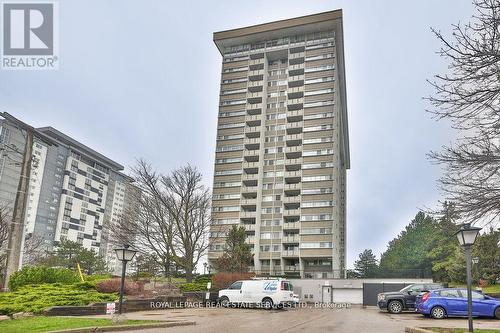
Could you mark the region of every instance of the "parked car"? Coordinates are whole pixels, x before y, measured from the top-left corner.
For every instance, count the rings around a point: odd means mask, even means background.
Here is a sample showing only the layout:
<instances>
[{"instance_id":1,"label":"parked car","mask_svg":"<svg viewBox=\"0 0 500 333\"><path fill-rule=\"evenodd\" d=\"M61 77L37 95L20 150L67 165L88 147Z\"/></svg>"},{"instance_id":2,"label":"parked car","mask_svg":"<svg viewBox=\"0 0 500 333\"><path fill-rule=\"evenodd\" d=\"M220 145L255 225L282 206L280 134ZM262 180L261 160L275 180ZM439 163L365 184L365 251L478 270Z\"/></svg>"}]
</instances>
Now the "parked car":
<instances>
[{"instance_id":1,"label":"parked car","mask_svg":"<svg viewBox=\"0 0 500 333\"><path fill-rule=\"evenodd\" d=\"M433 283L421 283L409 285L397 292L387 292L378 294L378 305L380 309L385 310L391 313L398 314L405 310L415 310L415 305L416 297L421 293L436 289L443 288L443 284Z\"/></svg>"},{"instance_id":2,"label":"parked car","mask_svg":"<svg viewBox=\"0 0 500 333\"><path fill-rule=\"evenodd\" d=\"M266 309L270 309L274 307L279 308L287 305L291 305L294 301L293 286L289 281L279 278L274 279L262 279L244 280L235 282L228 288L219 291L218 300L220 305L227 307L232 305L253 306L262 307Z\"/></svg>"},{"instance_id":3,"label":"parked car","mask_svg":"<svg viewBox=\"0 0 500 333\"><path fill-rule=\"evenodd\" d=\"M467 289L448 288L435 290L425 293L418 301L416 308L417 312L436 319L441 319L448 316L468 316ZM500 318L500 300L480 293L472 290L472 315L475 316Z\"/></svg>"}]
</instances>

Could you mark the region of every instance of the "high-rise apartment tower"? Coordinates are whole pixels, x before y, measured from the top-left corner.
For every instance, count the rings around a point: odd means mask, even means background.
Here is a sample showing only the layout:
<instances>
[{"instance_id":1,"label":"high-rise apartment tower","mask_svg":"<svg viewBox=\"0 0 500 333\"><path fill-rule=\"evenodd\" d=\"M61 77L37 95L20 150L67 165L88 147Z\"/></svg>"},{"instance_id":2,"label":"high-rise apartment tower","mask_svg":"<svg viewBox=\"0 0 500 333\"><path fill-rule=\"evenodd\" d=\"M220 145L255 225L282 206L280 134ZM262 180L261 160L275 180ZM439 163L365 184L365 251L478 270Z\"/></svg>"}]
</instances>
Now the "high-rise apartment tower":
<instances>
[{"instance_id":1,"label":"high-rise apartment tower","mask_svg":"<svg viewBox=\"0 0 500 333\"><path fill-rule=\"evenodd\" d=\"M254 261L250 269L261 274L299 276L306 278L327 278L344 276L346 250L346 171L349 167L349 155L342 20L342 10L323 13L214 33L214 41L222 56L222 71L213 192L213 220L210 237L209 262L213 263L224 251L225 233L234 224L243 226L247 233L247 242L253 246Z\"/></svg>"}]
</instances>

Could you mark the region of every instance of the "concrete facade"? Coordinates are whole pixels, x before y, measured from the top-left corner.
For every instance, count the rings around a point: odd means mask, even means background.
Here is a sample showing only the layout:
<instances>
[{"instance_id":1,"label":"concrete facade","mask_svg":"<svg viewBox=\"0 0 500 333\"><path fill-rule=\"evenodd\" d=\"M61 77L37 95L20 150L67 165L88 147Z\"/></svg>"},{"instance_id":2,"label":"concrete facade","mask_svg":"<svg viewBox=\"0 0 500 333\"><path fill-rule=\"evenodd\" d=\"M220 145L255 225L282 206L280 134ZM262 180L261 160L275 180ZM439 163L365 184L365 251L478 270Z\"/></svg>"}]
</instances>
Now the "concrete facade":
<instances>
[{"instance_id":1,"label":"concrete facade","mask_svg":"<svg viewBox=\"0 0 500 333\"><path fill-rule=\"evenodd\" d=\"M51 127L43 127L34 130L32 163L29 178L29 187L23 231L20 267L29 260L24 253L30 242L36 237L41 244L36 250L40 252L51 251L57 242L64 239L80 243L83 247L103 255L112 270L116 269L115 255L110 240L110 233L105 229L115 227L120 221L121 215L131 200L125 200L129 191L138 190L130 184L134 181L122 173L123 166L55 129ZM17 192L16 173L18 183L20 168L16 169L3 160L9 160L4 157L0 161L0 201L13 203ZM16 128L10 120L0 119L2 145L13 144L18 150L26 144L21 129ZM104 228L106 240L102 238Z\"/></svg>"},{"instance_id":2,"label":"concrete facade","mask_svg":"<svg viewBox=\"0 0 500 333\"><path fill-rule=\"evenodd\" d=\"M219 115L213 191L213 218L208 258L211 263L223 253L226 233L233 225L243 226L247 232L247 242L253 247L254 261L251 270L263 275L285 275L309 278L337 278L343 276L345 267L346 231L346 171L350 166L347 121L343 46L342 11L324 13L215 33L213 39L223 58L222 65Z\"/></svg>"}]
</instances>

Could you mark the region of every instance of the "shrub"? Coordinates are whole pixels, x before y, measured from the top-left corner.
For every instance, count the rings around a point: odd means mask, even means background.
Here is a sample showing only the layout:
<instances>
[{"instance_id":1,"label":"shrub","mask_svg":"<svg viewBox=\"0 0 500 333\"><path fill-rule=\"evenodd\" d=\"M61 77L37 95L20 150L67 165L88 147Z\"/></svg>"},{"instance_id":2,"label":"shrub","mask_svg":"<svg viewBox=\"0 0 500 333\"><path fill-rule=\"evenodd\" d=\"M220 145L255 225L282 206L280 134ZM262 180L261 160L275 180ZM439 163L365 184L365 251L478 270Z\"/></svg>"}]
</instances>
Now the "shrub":
<instances>
[{"instance_id":1,"label":"shrub","mask_svg":"<svg viewBox=\"0 0 500 333\"><path fill-rule=\"evenodd\" d=\"M246 272L238 273L240 272L220 272L213 275L212 279L213 285L212 289L217 290L224 289L230 286L234 281L249 279L255 276L255 274Z\"/></svg>"},{"instance_id":2,"label":"shrub","mask_svg":"<svg viewBox=\"0 0 500 333\"><path fill-rule=\"evenodd\" d=\"M118 295L99 293L94 289L90 289L90 285L86 282L69 285L58 283L49 284L29 285L24 286L13 292L0 293L0 314L5 315L10 315L17 312L24 312L41 313L47 308L54 306L80 306L87 305L92 303L116 301Z\"/></svg>"},{"instance_id":3,"label":"shrub","mask_svg":"<svg viewBox=\"0 0 500 333\"><path fill-rule=\"evenodd\" d=\"M184 283L179 285L179 289L183 292L202 291L206 291L207 289L207 282L202 281L200 282L197 281L189 283Z\"/></svg>"},{"instance_id":4,"label":"shrub","mask_svg":"<svg viewBox=\"0 0 500 333\"><path fill-rule=\"evenodd\" d=\"M103 280L111 279L112 278L111 274L94 274L92 275L84 275L84 280L86 281L97 282Z\"/></svg>"},{"instance_id":5,"label":"shrub","mask_svg":"<svg viewBox=\"0 0 500 333\"><path fill-rule=\"evenodd\" d=\"M15 291L24 286L51 283L72 284L80 281L78 275L74 272L68 269L62 268L54 268L42 266L27 266L11 275L9 282L9 288L11 291Z\"/></svg>"},{"instance_id":6,"label":"shrub","mask_svg":"<svg viewBox=\"0 0 500 333\"><path fill-rule=\"evenodd\" d=\"M121 279L109 279L107 280L99 281L96 285L96 291L104 293L117 293L120 291L121 283ZM127 295L137 295L140 291L140 286L135 282L125 280L124 293Z\"/></svg>"}]
</instances>

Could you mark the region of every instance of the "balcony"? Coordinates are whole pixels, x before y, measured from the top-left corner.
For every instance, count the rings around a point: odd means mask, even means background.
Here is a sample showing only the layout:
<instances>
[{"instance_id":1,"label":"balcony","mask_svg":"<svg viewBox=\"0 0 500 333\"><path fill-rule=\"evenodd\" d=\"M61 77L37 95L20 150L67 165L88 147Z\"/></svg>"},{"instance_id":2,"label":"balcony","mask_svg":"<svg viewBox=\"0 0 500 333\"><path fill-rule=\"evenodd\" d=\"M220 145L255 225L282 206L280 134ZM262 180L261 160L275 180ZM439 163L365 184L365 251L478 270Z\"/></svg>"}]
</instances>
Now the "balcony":
<instances>
[{"instance_id":1,"label":"balcony","mask_svg":"<svg viewBox=\"0 0 500 333\"><path fill-rule=\"evenodd\" d=\"M297 171L285 171L284 176L285 179L288 180L292 178L296 178L299 182L302 175L302 171L300 170Z\"/></svg>"},{"instance_id":2,"label":"balcony","mask_svg":"<svg viewBox=\"0 0 500 333\"><path fill-rule=\"evenodd\" d=\"M240 218L245 219L255 219L256 217L256 211L243 211L241 212L240 213Z\"/></svg>"},{"instance_id":3,"label":"balcony","mask_svg":"<svg viewBox=\"0 0 500 333\"><path fill-rule=\"evenodd\" d=\"M256 59L252 59L249 61L249 65L251 66L255 65L264 64L264 58L260 58Z\"/></svg>"},{"instance_id":4,"label":"balcony","mask_svg":"<svg viewBox=\"0 0 500 333\"><path fill-rule=\"evenodd\" d=\"M287 123L286 128L287 134L297 134L302 133L303 126L303 122L301 121L299 122L297 122Z\"/></svg>"},{"instance_id":5,"label":"balcony","mask_svg":"<svg viewBox=\"0 0 500 333\"><path fill-rule=\"evenodd\" d=\"M295 75L293 76L289 76L288 79L288 85L290 88L294 87L303 86L304 84L304 75Z\"/></svg>"},{"instance_id":6,"label":"balcony","mask_svg":"<svg viewBox=\"0 0 500 333\"><path fill-rule=\"evenodd\" d=\"M289 56L289 60L293 59L304 58L305 56L305 52L297 52L295 53L291 53Z\"/></svg>"},{"instance_id":7,"label":"balcony","mask_svg":"<svg viewBox=\"0 0 500 333\"><path fill-rule=\"evenodd\" d=\"M249 91L252 92L262 92L263 90L263 81L250 81L249 83L248 81L248 86L247 86Z\"/></svg>"},{"instance_id":8,"label":"balcony","mask_svg":"<svg viewBox=\"0 0 500 333\"><path fill-rule=\"evenodd\" d=\"M243 199L240 201L240 205L243 206L248 206L253 207L255 208L257 201L257 199Z\"/></svg>"},{"instance_id":9,"label":"balcony","mask_svg":"<svg viewBox=\"0 0 500 333\"><path fill-rule=\"evenodd\" d=\"M257 173L258 171L259 163L257 162L243 162L243 168L246 173L251 173L249 174Z\"/></svg>"},{"instance_id":10,"label":"balcony","mask_svg":"<svg viewBox=\"0 0 500 333\"><path fill-rule=\"evenodd\" d=\"M286 217L300 217L300 209L284 209L283 212L283 216Z\"/></svg>"},{"instance_id":11,"label":"balcony","mask_svg":"<svg viewBox=\"0 0 500 333\"><path fill-rule=\"evenodd\" d=\"M295 122L302 121L304 112L303 109L297 109L299 110L287 111L287 121L290 122Z\"/></svg>"},{"instance_id":12,"label":"balcony","mask_svg":"<svg viewBox=\"0 0 500 333\"><path fill-rule=\"evenodd\" d=\"M245 120L247 125L247 126L252 127L260 126L261 124L261 116L259 115L250 115L252 116L247 116Z\"/></svg>"},{"instance_id":13,"label":"balcony","mask_svg":"<svg viewBox=\"0 0 500 333\"><path fill-rule=\"evenodd\" d=\"M244 174L242 177L242 181L245 186L257 186L258 184L258 174Z\"/></svg>"},{"instance_id":14,"label":"balcony","mask_svg":"<svg viewBox=\"0 0 500 333\"><path fill-rule=\"evenodd\" d=\"M262 98L263 94L261 90L260 92L251 92L247 93L247 99L248 103L253 104L258 103L262 103Z\"/></svg>"},{"instance_id":15,"label":"balcony","mask_svg":"<svg viewBox=\"0 0 500 333\"><path fill-rule=\"evenodd\" d=\"M262 69L258 70L253 70L248 72L248 77L250 81L258 81L263 80L264 70ZM303 71L303 66L302 69Z\"/></svg>"},{"instance_id":16,"label":"balcony","mask_svg":"<svg viewBox=\"0 0 500 333\"><path fill-rule=\"evenodd\" d=\"M293 159L300 158L302 155L302 146L286 146L285 149L285 155L287 159Z\"/></svg>"},{"instance_id":17,"label":"balcony","mask_svg":"<svg viewBox=\"0 0 500 333\"><path fill-rule=\"evenodd\" d=\"M304 98L296 98L294 99L289 99L287 104L288 110L296 110L303 109Z\"/></svg>"},{"instance_id":18,"label":"balcony","mask_svg":"<svg viewBox=\"0 0 500 333\"><path fill-rule=\"evenodd\" d=\"M249 114L250 112L248 111L258 110L262 110L262 103L250 104L249 102L246 106L246 109Z\"/></svg>"},{"instance_id":19,"label":"balcony","mask_svg":"<svg viewBox=\"0 0 500 333\"><path fill-rule=\"evenodd\" d=\"M286 204L287 203L300 203L301 199L301 196L299 195L295 195L297 196L287 196L283 197L282 201Z\"/></svg>"},{"instance_id":20,"label":"balcony","mask_svg":"<svg viewBox=\"0 0 500 333\"><path fill-rule=\"evenodd\" d=\"M290 234L290 235L282 237L282 243L298 243L300 242L300 238L299 234Z\"/></svg>"},{"instance_id":21,"label":"balcony","mask_svg":"<svg viewBox=\"0 0 500 333\"><path fill-rule=\"evenodd\" d=\"M301 145L302 143L303 135L301 132L300 134L296 134L286 135L285 139L287 146L292 146Z\"/></svg>"},{"instance_id":22,"label":"balcony","mask_svg":"<svg viewBox=\"0 0 500 333\"><path fill-rule=\"evenodd\" d=\"M283 188L284 190L285 195L296 195L300 194L301 190L301 183L293 183L291 184L284 184Z\"/></svg>"},{"instance_id":23,"label":"balcony","mask_svg":"<svg viewBox=\"0 0 500 333\"><path fill-rule=\"evenodd\" d=\"M282 252L282 256L285 257L298 257L300 253L299 249L297 248L292 248L294 249L284 250Z\"/></svg>"},{"instance_id":24,"label":"balcony","mask_svg":"<svg viewBox=\"0 0 500 333\"><path fill-rule=\"evenodd\" d=\"M260 137L261 126L246 126L245 129L245 133L247 138L256 138Z\"/></svg>"},{"instance_id":25,"label":"balcony","mask_svg":"<svg viewBox=\"0 0 500 333\"><path fill-rule=\"evenodd\" d=\"M260 138L245 138L244 141L245 148L249 150L255 150L259 149L260 145Z\"/></svg>"},{"instance_id":26,"label":"balcony","mask_svg":"<svg viewBox=\"0 0 500 333\"><path fill-rule=\"evenodd\" d=\"M255 224L243 224L243 228L244 227L246 231L254 231L255 229Z\"/></svg>"},{"instance_id":27,"label":"balcony","mask_svg":"<svg viewBox=\"0 0 500 333\"><path fill-rule=\"evenodd\" d=\"M256 195L258 190L258 186L243 186L241 190L243 194L247 194L251 195L255 194Z\"/></svg>"},{"instance_id":28,"label":"balcony","mask_svg":"<svg viewBox=\"0 0 500 333\"><path fill-rule=\"evenodd\" d=\"M289 99L293 99L300 98L304 96L304 86L298 86L296 87L290 87L287 92L288 96Z\"/></svg>"},{"instance_id":29,"label":"balcony","mask_svg":"<svg viewBox=\"0 0 500 333\"><path fill-rule=\"evenodd\" d=\"M304 74L304 63L300 63L302 64L296 64L289 66L288 70L289 76L293 76L300 75Z\"/></svg>"},{"instance_id":30,"label":"balcony","mask_svg":"<svg viewBox=\"0 0 500 333\"><path fill-rule=\"evenodd\" d=\"M289 222L287 223L283 223L283 230L298 230L300 229L300 225L299 222Z\"/></svg>"},{"instance_id":31,"label":"balcony","mask_svg":"<svg viewBox=\"0 0 500 333\"><path fill-rule=\"evenodd\" d=\"M298 265L285 265L284 267L284 271L287 272L300 272L300 266Z\"/></svg>"}]
</instances>

